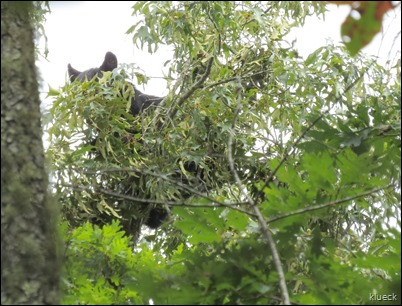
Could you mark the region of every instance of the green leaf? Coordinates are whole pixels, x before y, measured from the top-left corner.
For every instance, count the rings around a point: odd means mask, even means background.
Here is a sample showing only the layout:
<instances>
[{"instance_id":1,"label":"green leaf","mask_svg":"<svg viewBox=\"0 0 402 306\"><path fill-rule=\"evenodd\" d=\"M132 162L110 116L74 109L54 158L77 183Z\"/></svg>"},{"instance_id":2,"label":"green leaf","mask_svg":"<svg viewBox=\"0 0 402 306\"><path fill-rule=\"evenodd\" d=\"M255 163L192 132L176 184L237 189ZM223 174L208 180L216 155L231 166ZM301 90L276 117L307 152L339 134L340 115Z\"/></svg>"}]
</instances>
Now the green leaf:
<instances>
[{"instance_id":1,"label":"green leaf","mask_svg":"<svg viewBox=\"0 0 402 306\"><path fill-rule=\"evenodd\" d=\"M53 88L48 84L48 89L49 87L48 92L46 98L51 97L59 96L60 95L60 91Z\"/></svg>"}]
</instances>

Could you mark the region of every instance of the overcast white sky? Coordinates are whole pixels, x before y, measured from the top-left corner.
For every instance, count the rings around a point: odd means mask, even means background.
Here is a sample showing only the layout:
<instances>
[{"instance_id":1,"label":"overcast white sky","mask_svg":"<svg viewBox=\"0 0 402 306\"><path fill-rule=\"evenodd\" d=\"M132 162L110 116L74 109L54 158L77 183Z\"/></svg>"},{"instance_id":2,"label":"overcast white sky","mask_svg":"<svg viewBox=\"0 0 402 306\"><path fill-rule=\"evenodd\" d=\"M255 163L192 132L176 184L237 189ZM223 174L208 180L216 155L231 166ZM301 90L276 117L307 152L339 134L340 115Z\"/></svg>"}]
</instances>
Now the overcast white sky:
<instances>
[{"instance_id":1,"label":"overcast white sky","mask_svg":"<svg viewBox=\"0 0 402 306\"><path fill-rule=\"evenodd\" d=\"M120 63L134 63L143 68L148 76L162 77L163 63L170 58L170 52L164 47L156 54L151 55L139 49L132 42L132 36L124 34L136 21L135 17L131 16L133 2L120 1L84 2L50 1L52 11L47 17L45 28L48 39L49 52L48 61L41 59L38 63L44 82L43 90L47 91L47 84L54 88L62 87L67 80L67 64L71 62L72 66L80 71L100 66L107 51L115 53ZM335 43L341 43L340 26L351 8L347 6L341 6L329 5L330 12L326 13L325 21L310 16L303 28L297 29L290 34L289 41L297 37L296 47L301 55L306 56L318 48L327 44L328 38ZM371 44L362 51L372 55L379 55L384 65L387 58L394 62L400 57L401 43L401 11L400 6L395 10L389 13L383 24L383 34L379 34ZM138 88L149 94L161 96L167 94L166 83L160 79L153 79L148 83L147 88Z\"/></svg>"}]
</instances>

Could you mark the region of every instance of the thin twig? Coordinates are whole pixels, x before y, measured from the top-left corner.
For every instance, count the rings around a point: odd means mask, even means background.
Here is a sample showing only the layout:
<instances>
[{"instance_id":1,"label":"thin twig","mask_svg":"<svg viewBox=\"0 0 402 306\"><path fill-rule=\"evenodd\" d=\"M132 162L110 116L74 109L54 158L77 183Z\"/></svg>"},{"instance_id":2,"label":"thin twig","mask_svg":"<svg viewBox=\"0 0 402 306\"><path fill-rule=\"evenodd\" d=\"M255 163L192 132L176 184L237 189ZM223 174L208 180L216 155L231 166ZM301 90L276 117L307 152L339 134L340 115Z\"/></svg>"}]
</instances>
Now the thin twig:
<instances>
[{"instance_id":1,"label":"thin twig","mask_svg":"<svg viewBox=\"0 0 402 306\"><path fill-rule=\"evenodd\" d=\"M202 88L207 78L209 77L211 70L214 58L215 57L211 57L208 61L206 70L200 79L187 91L182 95L179 98L175 106L168 115L169 118L173 119L175 116L179 108L196 90Z\"/></svg>"},{"instance_id":2,"label":"thin twig","mask_svg":"<svg viewBox=\"0 0 402 306\"><path fill-rule=\"evenodd\" d=\"M218 203L215 201L213 201L213 204L190 203L173 201L167 201L152 199L148 199L131 196L125 195L109 190L104 189L102 188L98 188L91 186L74 185L68 184L63 184L63 186L68 187L79 190L84 190L103 194L112 196L118 198L124 199L136 202L160 205L181 206L199 208L211 208L224 207L244 213L254 218L257 216L254 214L236 206L243 203Z\"/></svg>"},{"instance_id":3,"label":"thin twig","mask_svg":"<svg viewBox=\"0 0 402 306\"><path fill-rule=\"evenodd\" d=\"M348 197L338 200L312 206L310 206L297 210L284 214L274 217L266 221L269 224L285 218L317 210L324 208L341 204L362 197L366 196L391 187L394 186L392 183L383 187L375 188L357 195L352 196Z\"/></svg>"},{"instance_id":4,"label":"thin twig","mask_svg":"<svg viewBox=\"0 0 402 306\"><path fill-rule=\"evenodd\" d=\"M232 173L235 179L237 185L240 191L250 204L253 209L256 216L260 225L263 236L264 235L271 250L272 255L274 264L278 274L280 291L281 291L282 299L283 304L290 305L289 295L284 274L278 251L270 230L267 223L262 214L259 208L254 201L249 195L241 182L237 172L234 166L234 163L232 150L233 140L235 132L235 128L238 116L241 110L241 94L242 88L240 78L238 78L238 89L237 106L235 114L229 136L228 145L228 160L230 167Z\"/></svg>"},{"instance_id":5,"label":"thin twig","mask_svg":"<svg viewBox=\"0 0 402 306\"><path fill-rule=\"evenodd\" d=\"M99 169L94 172L88 172L86 173L90 173L121 172L133 172L146 175L152 176L161 179L179 187L192 193L199 196L209 200L209 201L214 202L218 204L224 204L208 196L197 190L177 181L169 178L166 175L162 174L155 173L147 170L143 170L130 168L107 168L105 169Z\"/></svg>"},{"instance_id":6,"label":"thin twig","mask_svg":"<svg viewBox=\"0 0 402 306\"><path fill-rule=\"evenodd\" d=\"M100 169L96 172L136 172L136 173L148 175L159 178L190 192L201 197L206 199L215 204L213 207L217 207L216 204L220 206L227 207L231 209L238 210L239 212L246 213L251 216L255 216L249 212L234 206L234 205L238 206L247 204L247 202L227 203L221 202L211 197L200 192L199 191L184 184L169 178L165 175L160 174L151 172L152 171L127 168L120 168L116 169L112 168L106 169Z\"/></svg>"},{"instance_id":7,"label":"thin twig","mask_svg":"<svg viewBox=\"0 0 402 306\"><path fill-rule=\"evenodd\" d=\"M235 81L239 79L239 76L235 76L233 77L216 82L202 87L203 89L207 89L213 87L223 84L233 81ZM267 70L263 70L247 75L240 76L240 77L242 80L246 80L258 75L265 73L267 73Z\"/></svg>"}]
</instances>

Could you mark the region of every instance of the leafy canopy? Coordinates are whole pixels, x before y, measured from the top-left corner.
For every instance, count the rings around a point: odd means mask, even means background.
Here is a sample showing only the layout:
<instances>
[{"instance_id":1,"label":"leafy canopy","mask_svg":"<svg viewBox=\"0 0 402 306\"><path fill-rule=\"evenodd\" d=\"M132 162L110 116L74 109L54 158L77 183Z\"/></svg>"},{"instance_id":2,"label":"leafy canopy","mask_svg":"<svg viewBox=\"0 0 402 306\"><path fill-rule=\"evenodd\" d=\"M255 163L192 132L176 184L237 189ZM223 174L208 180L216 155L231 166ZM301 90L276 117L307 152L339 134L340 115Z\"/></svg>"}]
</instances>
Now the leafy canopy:
<instances>
[{"instance_id":1,"label":"leafy canopy","mask_svg":"<svg viewBox=\"0 0 402 306\"><path fill-rule=\"evenodd\" d=\"M386 69L361 54L352 59L343 48L330 45L320 48L304 59L283 38L293 26L302 25L307 15L323 13L322 4L302 2L136 2L132 11L141 18L129 31L137 45L155 53L161 44L173 47L173 57L167 64L170 93L156 110L134 118L128 114L130 91L125 90L124 79L118 72L106 74L101 80L65 86L55 97L49 154L53 158L55 189L59 196L69 228L66 232L67 252L65 303L147 303L151 300L157 304L277 304L285 300L284 290L289 292L291 302L300 304L371 303L370 294L400 294L400 82L398 66ZM140 236L141 221L152 205L167 206L173 207L171 220L159 230ZM273 259L272 245L266 235L268 226L284 273ZM87 220L104 226L81 225ZM280 284L284 278L287 289Z\"/></svg>"}]
</instances>

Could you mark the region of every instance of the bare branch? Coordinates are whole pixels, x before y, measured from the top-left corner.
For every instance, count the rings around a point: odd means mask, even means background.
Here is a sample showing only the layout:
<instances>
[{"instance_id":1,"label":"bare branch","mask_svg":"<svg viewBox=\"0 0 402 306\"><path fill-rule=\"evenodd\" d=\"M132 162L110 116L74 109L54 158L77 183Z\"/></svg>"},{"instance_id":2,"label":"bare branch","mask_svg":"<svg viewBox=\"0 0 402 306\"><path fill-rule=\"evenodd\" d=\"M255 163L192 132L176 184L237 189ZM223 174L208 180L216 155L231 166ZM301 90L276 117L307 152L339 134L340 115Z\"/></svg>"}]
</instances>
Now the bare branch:
<instances>
[{"instance_id":1,"label":"bare branch","mask_svg":"<svg viewBox=\"0 0 402 306\"><path fill-rule=\"evenodd\" d=\"M104 169L99 169L95 172L86 172L89 173L95 173L116 172L128 172L126 173L133 172L151 176L162 179L163 180L168 182L192 193L199 196L209 200L209 201L224 205L224 203L222 203L206 195L201 192L182 183L175 180L171 179L164 174L156 173L147 170L128 168L108 168Z\"/></svg>"},{"instance_id":2,"label":"bare branch","mask_svg":"<svg viewBox=\"0 0 402 306\"><path fill-rule=\"evenodd\" d=\"M192 203L181 202L173 201L168 201L152 199L148 199L136 197L125 195L109 190L104 189L102 188L98 188L91 186L74 185L68 184L63 184L63 186L73 188L73 189L90 191L95 193L99 193L112 196L118 198L124 199L137 202L144 203L160 205L181 206L199 208L210 208L225 207L230 209L235 210L248 215L254 218L257 216L252 213L246 210L240 208L236 206L238 206L245 203L224 203L220 202L218 203L214 199L212 204Z\"/></svg>"},{"instance_id":3,"label":"bare branch","mask_svg":"<svg viewBox=\"0 0 402 306\"><path fill-rule=\"evenodd\" d=\"M229 136L228 145L228 160L230 167L232 173L235 179L237 185L240 191L250 204L253 209L258 221L261 228L262 234L264 235L271 250L272 255L274 264L278 273L280 292L281 290L282 300L283 304L290 305L289 295L284 274L278 251L270 230L267 223L262 214L259 208L254 201L249 195L245 188L241 182L237 172L234 166L234 163L232 150L233 140L235 132L235 128L238 116L241 110L241 94L242 88L240 78L238 78L238 89L237 106L235 114Z\"/></svg>"}]
</instances>

